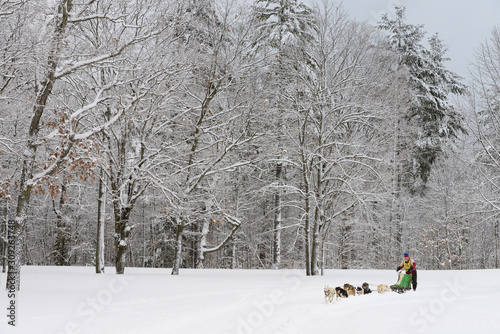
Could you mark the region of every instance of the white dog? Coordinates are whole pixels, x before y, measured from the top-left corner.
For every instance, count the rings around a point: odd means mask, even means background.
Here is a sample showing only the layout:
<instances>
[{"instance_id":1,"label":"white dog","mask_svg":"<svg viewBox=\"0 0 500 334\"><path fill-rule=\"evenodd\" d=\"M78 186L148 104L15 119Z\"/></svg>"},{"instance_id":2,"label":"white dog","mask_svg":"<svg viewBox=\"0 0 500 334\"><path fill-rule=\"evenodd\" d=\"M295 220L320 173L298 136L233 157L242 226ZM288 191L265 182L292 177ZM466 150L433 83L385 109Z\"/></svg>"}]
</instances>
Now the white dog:
<instances>
[{"instance_id":1,"label":"white dog","mask_svg":"<svg viewBox=\"0 0 500 334\"><path fill-rule=\"evenodd\" d=\"M377 291L382 294L390 291L390 289L387 285L381 284L377 286Z\"/></svg>"},{"instance_id":2,"label":"white dog","mask_svg":"<svg viewBox=\"0 0 500 334\"><path fill-rule=\"evenodd\" d=\"M325 284L324 289L325 302L333 302L333 298L334 298L336 293L334 288L330 288L327 284L326 286Z\"/></svg>"}]
</instances>

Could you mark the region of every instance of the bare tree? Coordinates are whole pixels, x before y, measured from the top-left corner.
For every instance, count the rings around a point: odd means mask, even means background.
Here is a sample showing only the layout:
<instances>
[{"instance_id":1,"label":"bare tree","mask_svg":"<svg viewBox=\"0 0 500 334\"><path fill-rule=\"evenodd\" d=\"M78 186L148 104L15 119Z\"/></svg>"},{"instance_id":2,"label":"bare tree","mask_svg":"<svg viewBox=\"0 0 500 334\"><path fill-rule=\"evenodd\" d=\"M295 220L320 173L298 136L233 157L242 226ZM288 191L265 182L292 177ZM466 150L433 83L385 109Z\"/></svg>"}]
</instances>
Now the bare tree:
<instances>
[{"instance_id":1,"label":"bare tree","mask_svg":"<svg viewBox=\"0 0 500 334\"><path fill-rule=\"evenodd\" d=\"M384 105L388 99L387 90L392 85L395 78L391 70L391 64L394 60L391 53L373 45L380 42L370 28L349 20L340 7L335 7L325 3L325 7L318 11L318 41L314 46L310 46L310 60L302 63L296 75L298 84L295 90L291 90L289 97L296 107L296 128L288 132L299 135L293 139L297 146L296 166L301 170L303 188L300 192L304 199L305 243L306 251L306 275L319 275L318 265L322 266L324 254L324 242L330 229L330 225L343 216L349 216L355 206L362 205L368 194L384 191L380 184L383 180L379 175L376 167L378 159L373 148L382 137L377 128L377 124L382 124L385 118ZM361 181L369 177L374 180L371 184Z\"/></svg>"},{"instance_id":2,"label":"bare tree","mask_svg":"<svg viewBox=\"0 0 500 334\"><path fill-rule=\"evenodd\" d=\"M495 261L495 266L498 267L498 250L500 242L498 231L498 217L500 213L500 203L498 199L498 191L500 184L498 173L500 169L500 139L499 135L500 125L500 120L498 112L500 108L500 29L496 26L492 31L490 39L481 44L476 53L476 60L471 69L473 80L469 97L468 109L470 114L468 125L471 132L476 140L478 151L476 155L476 161L482 176L484 186L479 189L484 207L484 211L489 213L486 219L482 221L482 226L491 226L491 233L494 237Z\"/></svg>"},{"instance_id":3,"label":"bare tree","mask_svg":"<svg viewBox=\"0 0 500 334\"><path fill-rule=\"evenodd\" d=\"M170 159L163 164L165 174L160 177L164 182L162 186L171 203L171 215L175 217L177 236L174 265L172 274L177 275L179 271L183 235L189 235L193 241L192 246L195 251L194 258L195 266L201 268L206 254L213 250L219 249L229 241L239 227L238 219L216 204L222 201L222 193L213 187L221 176L234 172L240 166L247 165L249 161L233 161L232 154L249 143L257 131L251 128L255 117L251 114L253 99L245 85L250 80L255 63L250 47L249 39L251 26L245 25L247 18L243 12L229 3L219 8L214 2L193 3L185 19L189 20L184 41L178 45L183 50L187 45L192 51L189 60L192 64L189 75L183 82L178 91L173 116L175 139L168 151ZM215 247L208 247L206 238L213 220L223 220L231 225L226 241Z\"/></svg>"},{"instance_id":4,"label":"bare tree","mask_svg":"<svg viewBox=\"0 0 500 334\"><path fill-rule=\"evenodd\" d=\"M47 25L40 19L34 21L33 28L42 32L45 44L41 45L37 59L46 59L40 64L41 76L35 78L35 91L30 119L22 147L21 170L18 182L18 192L15 223L16 245L17 258L13 267L9 267L9 278L14 278L18 289L20 284L19 268L20 264L20 250L23 244L21 232L24 228L30 203L31 194L35 187L40 186L42 180L47 180L67 163L75 146L111 125L136 104L146 93L148 86L133 95L115 95L114 88L125 84L117 68L115 79L106 86L102 86L90 93L82 104L71 104L71 100L58 98L60 92L76 78L84 70L100 64L112 62L132 46L145 41L155 35L156 31L144 29L137 25L125 24L128 14L112 12L113 8L105 5L105 1L94 1L84 4L74 3L70 0L63 0L55 2L53 7L41 7L51 12L51 19ZM85 47L83 43L73 44L78 39L76 35L81 27L90 22L100 21L98 20L114 22L116 26L116 43L105 50L99 50L91 53L81 52ZM99 105L114 100L119 106L107 121L87 127L84 120ZM55 153L42 163L39 148L55 140L58 144ZM51 125L55 123L53 111L59 112L59 125L54 129Z\"/></svg>"}]
</instances>

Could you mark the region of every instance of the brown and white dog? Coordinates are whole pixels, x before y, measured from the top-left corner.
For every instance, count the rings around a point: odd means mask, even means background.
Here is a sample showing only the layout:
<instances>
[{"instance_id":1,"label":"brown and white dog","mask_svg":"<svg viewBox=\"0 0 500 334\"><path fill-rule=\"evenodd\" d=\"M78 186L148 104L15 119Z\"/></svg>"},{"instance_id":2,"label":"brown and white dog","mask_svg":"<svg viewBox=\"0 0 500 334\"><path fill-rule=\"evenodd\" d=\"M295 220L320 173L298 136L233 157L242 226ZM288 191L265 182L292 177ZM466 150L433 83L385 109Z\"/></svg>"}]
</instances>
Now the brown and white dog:
<instances>
[{"instance_id":1,"label":"brown and white dog","mask_svg":"<svg viewBox=\"0 0 500 334\"><path fill-rule=\"evenodd\" d=\"M356 295L356 291L355 287L347 283L345 285L344 283L344 288L347 292L349 296L354 296Z\"/></svg>"},{"instance_id":2,"label":"brown and white dog","mask_svg":"<svg viewBox=\"0 0 500 334\"><path fill-rule=\"evenodd\" d=\"M325 302L333 302L333 298L335 297L336 293L335 289L333 288L331 288L327 285L325 285L324 288Z\"/></svg>"}]
</instances>

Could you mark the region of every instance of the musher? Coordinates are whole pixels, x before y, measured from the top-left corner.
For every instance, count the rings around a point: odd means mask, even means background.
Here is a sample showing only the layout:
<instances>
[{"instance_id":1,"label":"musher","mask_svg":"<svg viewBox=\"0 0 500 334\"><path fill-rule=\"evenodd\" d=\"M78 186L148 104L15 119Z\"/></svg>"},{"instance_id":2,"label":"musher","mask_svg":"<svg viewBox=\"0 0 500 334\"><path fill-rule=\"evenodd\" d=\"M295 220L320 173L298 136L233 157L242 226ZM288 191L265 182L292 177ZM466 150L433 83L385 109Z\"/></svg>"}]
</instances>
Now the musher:
<instances>
[{"instance_id":1,"label":"musher","mask_svg":"<svg viewBox=\"0 0 500 334\"><path fill-rule=\"evenodd\" d=\"M411 258L410 258L408 253L404 253L404 259L401 263L397 268L397 272L404 268L406 274L411 274L412 276L412 286L414 291L416 291L417 285L417 277L416 262Z\"/></svg>"}]
</instances>

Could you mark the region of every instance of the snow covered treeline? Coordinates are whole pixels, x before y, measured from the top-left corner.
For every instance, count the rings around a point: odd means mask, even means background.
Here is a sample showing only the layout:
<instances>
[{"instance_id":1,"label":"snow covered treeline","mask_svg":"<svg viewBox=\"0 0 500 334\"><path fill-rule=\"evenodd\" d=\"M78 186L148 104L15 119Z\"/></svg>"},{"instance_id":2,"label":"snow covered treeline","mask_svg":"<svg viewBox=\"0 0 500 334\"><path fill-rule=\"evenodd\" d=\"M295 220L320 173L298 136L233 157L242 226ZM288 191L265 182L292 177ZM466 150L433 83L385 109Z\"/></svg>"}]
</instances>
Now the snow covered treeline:
<instances>
[{"instance_id":1,"label":"snow covered treeline","mask_svg":"<svg viewBox=\"0 0 500 334\"><path fill-rule=\"evenodd\" d=\"M182 267L267 268L306 268L307 275L317 275L325 268L391 268L404 250L411 252L423 268L487 268L499 266L497 114L499 106L498 61L500 54L497 31L478 53L476 82L469 87L463 107L451 104L449 95L467 93L459 77L445 69L445 47L435 35L426 43L422 27L404 23L404 10L399 8L397 19L384 18L378 28L352 20L332 1L310 8L292 0L254 2L193 0L123 1L98 0L90 1L0 1L0 120L0 200L3 236L9 219L15 220L20 264L95 265L99 273L107 265L115 265L117 273L124 273L126 266L171 267L176 275Z\"/></svg>"}]
</instances>

